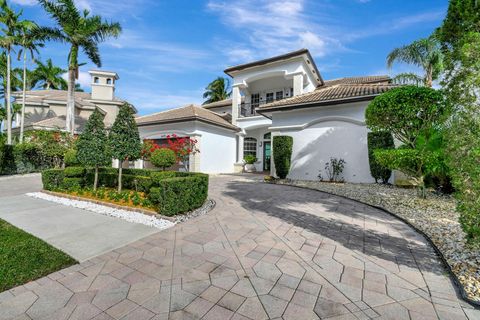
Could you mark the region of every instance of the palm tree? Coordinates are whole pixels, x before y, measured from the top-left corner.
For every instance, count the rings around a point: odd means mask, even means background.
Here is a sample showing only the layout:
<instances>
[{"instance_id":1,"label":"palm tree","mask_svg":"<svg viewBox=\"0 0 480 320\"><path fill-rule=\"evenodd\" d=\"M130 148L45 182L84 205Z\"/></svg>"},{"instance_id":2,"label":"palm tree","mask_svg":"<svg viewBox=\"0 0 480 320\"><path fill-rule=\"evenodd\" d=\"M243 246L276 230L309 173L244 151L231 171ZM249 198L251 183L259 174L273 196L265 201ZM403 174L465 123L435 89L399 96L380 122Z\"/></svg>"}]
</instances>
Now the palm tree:
<instances>
[{"instance_id":1,"label":"palm tree","mask_svg":"<svg viewBox=\"0 0 480 320\"><path fill-rule=\"evenodd\" d=\"M206 99L203 104L206 104L227 99L231 96L230 81L228 78L218 77L214 80L208 84L203 95L203 98Z\"/></svg>"},{"instance_id":2,"label":"palm tree","mask_svg":"<svg viewBox=\"0 0 480 320\"><path fill-rule=\"evenodd\" d=\"M430 37L417 40L408 45L397 48L390 52L387 57L387 67L391 68L394 62L402 62L415 65L423 69L425 75L421 76L414 73L402 73L397 75L394 79L395 81L403 83L409 83L422 84L428 87L431 87L434 80L438 79L443 69L443 57L439 43L435 36L430 36Z\"/></svg>"},{"instance_id":3,"label":"palm tree","mask_svg":"<svg viewBox=\"0 0 480 320\"><path fill-rule=\"evenodd\" d=\"M12 115L13 113L11 108L11 114L8 118L7 101L8 101L7 96L7 91L14 91L18 90L21 86L21 81L19 76L21 73L21 69L15 68L10 71L10 88L11 89L7 90L7 77L8 73L7 62L7 54L5 51L0 53L0 99L3 99L4 103L0 105L0 107L4 116L0 118L0 124L5 120L10 119L10 121L5 122L5 127L8 128L7 124L12 122Z\"/></svg>"},{"instance_id":4,"label":"palm tree","mask_svg":"<svg viewBox=\"0 0 480 320\"><path fill-rule=\"evenodd\" d=\"M68 86L67 82L62 76L66 71L66 70L54 65L51 59L48 59L45 64L40 61L36 61L37 68L34 71L36 79L40 84L41 88L45 90L56 89L62 89L62 90Z\"/></svg>"},{"instance_id":5,"label":"palm tree","mask_svg":"<svg viewBox=\"0 0 480 320\"><path fill-rule=\"evenodd\" d=\"M33 29L38 26L33 22L26 20L23 24L18 37L18 43L21 47L18 53L18 61L23 57L23 72L22 101L22 105L20 121L20 133L19 140L21 144L23 141L24 130L25 112L25 105L27 85L27 53L30 53L31 60L34 60L34 53L38 53L38 47L43 47L44 45L41 41L37 36Z\"/></svg>"},{"instance_id":6,"label":"palm tree","mask_svg":"<svg viewBox=\"0 0 480 320\"><path fill-rule=\"evenodd\" d=\"M0 47L4 48L7 54L6 87L6 105L7 121L6 125L7 129L7 144L12 144L12 130L11 121L12 117L11 100L11 52L13 48L17 43L18 40L17 35L18 31L25 27L25 26L31 22L23 21L19 19L23 12L16 13L12 8L10 8L5 0L0 0L0 21L3 25L2 32L3 33L0 38Z\"/></svg>"},{"instance_id":7,"label":"palm tree","mask_svg":"<svg viewBox=\"0 0 480 320\"><path fill-rule=\"evenodd\" d=\"M79 68L78 59L79 50L82 50L91 61L100 68L101 66L101 59L99 51L98 44L110 37L118 37L121 31L120 23L103 21L101 16L96 15L90 16L88 10L84 10L82 14L75 5L74 0L59 0L55 1L45 0L38 1L57 23L58 27L54 28L46 27L41 28L40 33L48 39L54 40L69 44L70 48L68 56L68 88L67 99L66 130L72 134L74 131L74 103L75 81L78 77Z\"/></svg>"}]
</instances>

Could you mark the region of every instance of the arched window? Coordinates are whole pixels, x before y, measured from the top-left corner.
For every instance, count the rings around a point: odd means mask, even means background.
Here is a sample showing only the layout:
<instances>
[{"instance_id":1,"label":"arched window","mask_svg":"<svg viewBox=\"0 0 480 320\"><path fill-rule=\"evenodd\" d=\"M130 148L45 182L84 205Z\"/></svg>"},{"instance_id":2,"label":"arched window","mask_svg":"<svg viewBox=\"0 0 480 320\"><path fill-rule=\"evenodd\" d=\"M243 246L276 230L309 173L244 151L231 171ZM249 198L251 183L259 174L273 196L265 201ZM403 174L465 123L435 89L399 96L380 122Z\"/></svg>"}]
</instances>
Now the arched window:
<instances>
[{"instance_id":1,"label":"arched window","mask_svg":"<svg viewBox=\"0 0 480 320\"><path fill-rule=\"evenodd\" d=\"M271 140L271 133L270 132L265 134L264 133L264 137L263 135L264 140Z\"/></svg>"},{"instance_id":2,"label":"arched window","mask_svg":"<svg viewBox=\"0 0 480 320\"><path fill-rule=\"evenodd\" d=\"M112 85L112 79L111 78L107 78L107 79L106 83L110 85L111 83Z\"/></svg>"},{"instance_id":3,"label":"arched window","mask_svg":"<svg viewBox=\"0 0 480 320\"><path fill-rule=\"evenodd\" d=\"M244 157L247 155L252 155L256 157L257 155L257 140L254 138L250 137L246 137L244 140Z\"/></svg>"},{"instance_id":4,"label":"arched window","mask_svg":"<svg viewBox=\"0 0 480 320\"><path fill-rule=\"evenodd\" d=\"M98 84L99 82L99 78L98 77L94 77L94 83Z\"/></svg>"}]
</instances>

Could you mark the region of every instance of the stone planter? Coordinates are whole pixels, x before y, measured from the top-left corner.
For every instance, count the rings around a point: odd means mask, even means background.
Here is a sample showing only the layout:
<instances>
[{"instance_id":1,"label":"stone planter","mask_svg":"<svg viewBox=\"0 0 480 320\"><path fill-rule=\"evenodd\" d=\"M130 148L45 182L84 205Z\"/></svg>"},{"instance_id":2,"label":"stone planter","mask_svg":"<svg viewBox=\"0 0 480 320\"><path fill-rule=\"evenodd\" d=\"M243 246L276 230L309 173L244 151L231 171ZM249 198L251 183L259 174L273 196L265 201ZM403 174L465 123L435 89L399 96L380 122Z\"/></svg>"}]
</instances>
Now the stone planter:
<instances>
[{"instance_id":1,"label":"stone planter","mask_svg":"<svg viewBox=\"0 0 480 320\"><path fill-rule=\"evenodd\" d=\"M256 169L254 164L245 164L244 169L245 172L256 172Z\"/></svg>"}]
</instances>

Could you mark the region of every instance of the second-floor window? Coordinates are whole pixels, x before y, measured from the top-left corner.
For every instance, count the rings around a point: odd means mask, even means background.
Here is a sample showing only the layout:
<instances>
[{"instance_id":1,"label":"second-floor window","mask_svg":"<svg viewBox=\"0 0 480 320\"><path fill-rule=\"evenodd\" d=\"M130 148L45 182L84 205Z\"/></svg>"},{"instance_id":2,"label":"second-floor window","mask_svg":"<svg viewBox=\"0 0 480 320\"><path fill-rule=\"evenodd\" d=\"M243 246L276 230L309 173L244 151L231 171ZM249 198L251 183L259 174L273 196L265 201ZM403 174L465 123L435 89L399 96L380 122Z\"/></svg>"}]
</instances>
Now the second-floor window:
<instances>
[{"instance_id":1,"label":"second-floor window","mask_svg":"<svg viewBox=\"0 0 480 320\"><path fill-rule=\"evenodd\" d=\"M268 93L266 93L266 103L269 103L274 101L274 93L272 92Z\"/></svg>"},{"instance_id":2,"label":"second-floor window","mask_svg":"<svg viewBox=\"0 0 480 320\"><path fill-rule=\"evenodd\" d=\"M276 100L280 100L283 99L283 91L277 91L276 94Z\"/></svg>"}]
</instances>

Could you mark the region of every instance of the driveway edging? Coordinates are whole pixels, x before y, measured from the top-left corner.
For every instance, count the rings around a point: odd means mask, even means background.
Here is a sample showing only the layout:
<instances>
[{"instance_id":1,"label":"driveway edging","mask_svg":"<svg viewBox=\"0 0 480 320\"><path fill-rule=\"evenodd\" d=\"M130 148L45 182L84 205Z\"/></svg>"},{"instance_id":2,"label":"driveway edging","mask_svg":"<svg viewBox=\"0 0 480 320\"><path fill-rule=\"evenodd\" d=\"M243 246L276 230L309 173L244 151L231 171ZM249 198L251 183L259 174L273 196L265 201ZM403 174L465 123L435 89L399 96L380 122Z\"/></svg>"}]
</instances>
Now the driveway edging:
<instances>
[{"instance_id":1,"label":"driveway edging","mask_svg":"<svg viewBox=\"0 0 480 320\"><path fill-rule=\"evenodd\" d=\"M435 252L439 257L443 264L446 268L448 272L450 277L462 299L476 309L480 311L480 302L469 298L463 286L456 275L453 271L450 265L445 257L435 244L425 232L421 230L410 222L404 218L382 207L376 205L372 205L368 203L347 197L347 196L335 194L327 191L320 190L306 186L301 186L288 183L287 182L277 183L275 181L269 182L265 182L263 183L285 186L294 187L302 189L306 189L324 193L353 201L363 204L382 211L405 223L425 238L428 243L432 246Z\"/></svg>"}]
</instances>

